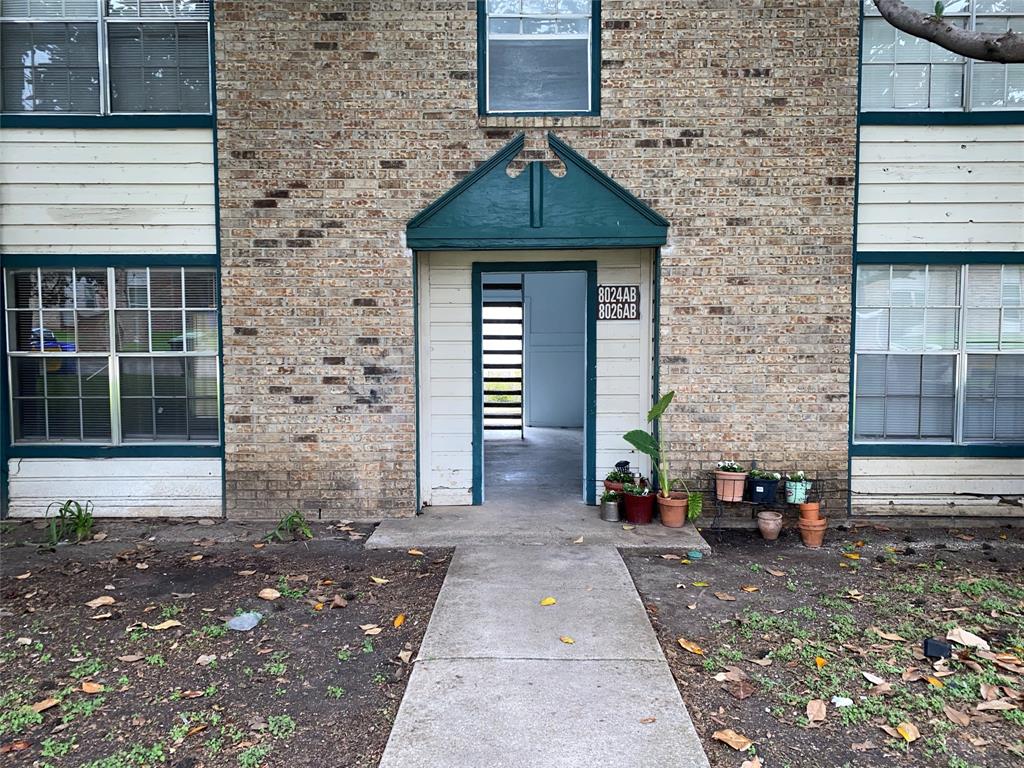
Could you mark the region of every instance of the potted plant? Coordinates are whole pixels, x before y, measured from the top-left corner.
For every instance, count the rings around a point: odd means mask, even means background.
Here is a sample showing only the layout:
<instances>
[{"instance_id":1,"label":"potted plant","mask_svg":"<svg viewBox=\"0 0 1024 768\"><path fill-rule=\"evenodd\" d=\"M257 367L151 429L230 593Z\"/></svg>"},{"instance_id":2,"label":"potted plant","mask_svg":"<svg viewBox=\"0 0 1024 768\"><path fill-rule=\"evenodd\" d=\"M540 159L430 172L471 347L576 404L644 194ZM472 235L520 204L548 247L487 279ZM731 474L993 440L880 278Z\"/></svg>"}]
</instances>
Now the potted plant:
<instances>
[{"instance_id":1,"label":"potted plant","mask_svg":"<svg viewBox=\"0 0 1024 768\"><path fill-rule=\"evenodd\" d=\"M608 473L604 481L604 486L607 491L622 492L624 484L633 482L635 478L630 472L625 470L615 469Z\"/></svg>"},{"instance_id":2,"label":"potted plant","mask_svg":"<svg viewBox=\"0 0 1024 768\"><path fill-rule=\"evenodd\" d=\"M652 520L655 499L649 488L645 485L626 483L623 490L624 496L625 514L628 522L635 525L641 525L650 524Z\"/></svg>"},{"instance_id":3,"label":"potted plant","mask_svg":"<svg viewBox=\"0 0 1024 768\"><path fill-rule=\"evenodd\" d=\"M620 495L617 491L606 490L602 495L600 501L600 518L605 521L616 522L620 520L619 507Z\"/></svg>"},{"instance_id":4,"label":"potted plant","mask_svg":"<svg viewBox=\"0 0 1024 768\"><path fill-rule=\"evenodd\" d=\"M737 502L742 501L746 474L744 468L736 462L723 460L718 462L715 473L716 487L716 495L719 500L725 502Z\"/></svg>"},{"instance_id":5,"label":"potted plant","mask_svg":"<svg viewBox=\"0 0 1024 768\"><path fill-rule=\"evenodd\" d=\"M623 438L637 449L651 458L658 477L658 490L657 501L662 524L668 527L681 528L687 520L692 520L699 514L702 498L694 504L698 511L691 517L689 498L693 496L689 491L684 481L670 479L666 452L660 438L660 429L658 438L643 429L635 429L625 434ZM656 424L674 398L674 391L670 391L660 398L647 414L647 422ZM672 492L673 484L682 484L684 491Z\"/></svg>"},{"instance_id":6,"label":"potted plant","mask_svg":"<svg viewBox=\"0 0 1024 768\"><path fill-rule=\"evenodd\" d=\"M773 541L778 538L782 525L783 518L781 513L777 511L768 509L758 511L757 516L758 528L763 538L769 541Z\"/></svg>"},{"instance_id":7,"label":"potted plant","mask_svg":"<svg viewBox=\"0 0 1024 768\"><path fill-rule=\"evenodd\" d=\"M807 501L807 495L811 488L812 482L806 480L805 472L801 471L787 473L785 486L786 500L788 504L801 504Z\"/></svg>"},{"instance_id":8,"label":"potted plant","mask_svg":"<svg viewBox=\"0 0 1024 768\"><path fill-rule=\"evenodd\" d=\"M774 502L778 485L782 477L780 473L755 469L751 469L747 475L750 502L758 504L766 504Z\"/></svg>"}]
</instances>

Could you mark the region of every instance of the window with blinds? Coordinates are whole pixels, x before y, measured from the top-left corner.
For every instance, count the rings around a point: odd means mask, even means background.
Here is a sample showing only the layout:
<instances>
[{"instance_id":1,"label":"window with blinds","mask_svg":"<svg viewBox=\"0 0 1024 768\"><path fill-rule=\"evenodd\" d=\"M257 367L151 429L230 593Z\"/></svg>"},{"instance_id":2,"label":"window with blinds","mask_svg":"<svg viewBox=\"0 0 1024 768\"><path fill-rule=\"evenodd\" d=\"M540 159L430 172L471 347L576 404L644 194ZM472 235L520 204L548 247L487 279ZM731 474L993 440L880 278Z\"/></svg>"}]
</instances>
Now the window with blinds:
<instances>
[{"instance_id":1,"label":"window with blinds","mask_svg":"<svg viewBox=\"0 0 1024 768\"><path fill-rule=\"evenodd\" d=\"M2 107L4 112L49 112L82 114L187 113L208 114L211 110L211 93L209 29L210 2L187 0L0 0L0 21L2 84Z\"/></svg>"},{"instance_id":2,"label":"window with blinds","mask_svg":"<svg viewBox=\"0 0 1024 768\"><path fill-rule=\"evenodd\" d=\"M543 112L560 113L590 112L593 108L592 67L600 65L592 57L594 31L591 0L488 0L486 7L484 50L485 113Z\"/></svg>"},{"instance_id":3,"label":"window with blinds","mask_svg":"<svg viewBox=\"0 0 1024 768\"><path fill-rule=\"evenodd\" d=\"M1024 64L1001 64L967 59L921 39L897 30L881 17L872 0L864 0L861 90L861 111L922 110L950 111L1014 109L1024 108ZM987 32L1024 31L1024 0L946 0L943 16L948 22L969 29ZM907 0L908 6L927 14L934 13L934 0Z\"/></svg>"},{"instance_id":4,"label":"window with blinds","mask_svg":"<svg viewBox=\"0 0 1024 768\"><path fill-rule=\"evenodd\" d=\"M860 265L857 270L854 393L854 437L856 441L927 441L953 443L1024 441L1024 268L1020 265L891 265Z\"/></svg>"},{"instance_id":5,"label":"window with blinds","mask_svg":"<svg viewBox=\"0 0 1024 768\"><path fill-rule=\"evenodd\" d=\"M20 443L74 442L108 444L139 442L218 442L220 434L217 287L215 270L207 268L153 268L131 269L16 269L5 272L5 284L13 440Z\"/></svg>"}]
</instances>

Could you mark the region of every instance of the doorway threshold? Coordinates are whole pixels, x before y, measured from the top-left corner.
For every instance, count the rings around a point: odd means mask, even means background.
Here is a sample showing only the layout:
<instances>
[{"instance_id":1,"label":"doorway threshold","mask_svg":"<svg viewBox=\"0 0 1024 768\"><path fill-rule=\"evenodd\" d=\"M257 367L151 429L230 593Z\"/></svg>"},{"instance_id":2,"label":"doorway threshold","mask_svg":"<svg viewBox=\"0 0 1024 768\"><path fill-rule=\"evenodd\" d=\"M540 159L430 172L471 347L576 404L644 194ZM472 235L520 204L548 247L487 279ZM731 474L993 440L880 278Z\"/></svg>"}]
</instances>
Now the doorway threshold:
<instances>
[{"instance_id":1,"label":"doorway threshold","mask_svg":"<svg viewBox=\"0 0 1024 768\"><path fill-rule=\"evenodd\" d=\"M709 553L712 549L692 524L679 529L669 528L658 524L630 526L625 522L607 522L600 519L597 507L589 507L574 499L542 505L532 505L512 497L478 506L427 507L417 517L384 519L367 541L366 547L372 549L423 547L447 547L472 544L565 546L582 545L609 545L626 549L662 548L682 554L694 550Z\"/></svg>"}]
</instances>

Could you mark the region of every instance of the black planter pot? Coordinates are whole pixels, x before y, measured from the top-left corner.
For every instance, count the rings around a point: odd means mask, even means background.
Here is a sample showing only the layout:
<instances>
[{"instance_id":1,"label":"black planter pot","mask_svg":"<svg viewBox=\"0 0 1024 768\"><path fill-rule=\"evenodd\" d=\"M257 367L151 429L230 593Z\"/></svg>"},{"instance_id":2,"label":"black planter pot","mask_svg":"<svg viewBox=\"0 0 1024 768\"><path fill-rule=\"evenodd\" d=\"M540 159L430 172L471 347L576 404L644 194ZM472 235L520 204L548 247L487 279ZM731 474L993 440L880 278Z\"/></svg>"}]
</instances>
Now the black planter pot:
<instances>
[{"instance_id":1,"label":"black planter pot","mask_svg":"<svg viewBox=\"0 0 1024 768\"><path fill-rule=\"evenodd\" d=\"M747 487L749 499L752 503L765 504L774 502L780 480L769 480L758 478L747 478Z\"/></svg>"}]
</instances>

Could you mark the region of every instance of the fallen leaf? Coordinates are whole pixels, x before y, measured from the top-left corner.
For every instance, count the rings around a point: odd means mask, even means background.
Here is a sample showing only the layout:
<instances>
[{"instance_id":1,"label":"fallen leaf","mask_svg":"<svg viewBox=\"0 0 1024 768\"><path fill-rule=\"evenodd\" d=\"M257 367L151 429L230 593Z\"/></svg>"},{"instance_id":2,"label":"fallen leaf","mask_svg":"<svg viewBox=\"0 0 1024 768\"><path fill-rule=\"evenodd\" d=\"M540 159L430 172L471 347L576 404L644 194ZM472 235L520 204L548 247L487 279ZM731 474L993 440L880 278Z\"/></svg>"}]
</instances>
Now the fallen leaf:
<instances>
[{"instance_id":1,"label":"fallen leaf","mask_svg":"<svg viewBox=\"0 0 1024 768\"><path fill-rule=\"evenodd\" d=\"M746 760L741 764L740 768L764 768L760 758L756 756L751 759Z\"/></svg>"},{"instance_id":2,"label":"fallen leaf","mask_svg":"<svg viewBox=\"0 0 1024 768\"><path fill-rule=\"evenodd\" d=\"M714 595L716 598L722 601L736 601L736 597L728 593L724 592L715 592Z\"/></svg>"},{"instance_id":3,"label":"fallen leaf","mask_svg":"<svg viewBox=\"0 0 1024 768\"><path fill-rule=\"evenodd\" d=\"M417 549L409 549L406 553L412 556L423 556L423 552Z\"/></svg>"},{"instance_id":4,"label":"fallen leaf","mask_svg":"<svg viewBox=\"0 0 1024 768\"><path fill-rule=\"evenodd\" d=\"M360 625L360 629L364 632L365 635L371 635L371 636L379 634L382 632L382 628L376 624L363 624L365 625Z\"/></svg>"},{"instance_id":5,"label":"fallen leaf","mask_svg":"<svg viewBox=\"0 0 1024 768\"><path fill-rule=\"evenodd\" d=\"M742 585L740 588L743 592L748 593L755 593L760 591L760 587L753 585Z\"/></svg>"},{"instance_id":6,"label":"fallen leaf","mask_svg":"<svg viewBox=\"0 0 1024 768\"><path fill-rule=\"evenodd\" d=\"M575 641L571 636L564 635L559 638L562 643L569 645L575 644Z\"/></svg>"},{"instance_id":7,"label":"fallen leaf","mask_svg":"<svg viewBox=\"0 0 1024 768\"><path fill-rule=\"evenodd\" d=\"M869 740L865 740L867 741L854 743L850 746L853 751L861 752L871 750L879 748L874 743Z\"/></svg>"},{"instance_id":8,"label":"fallen leaf","mask_svg":"<svg viewBox=\"0 0 1024 768\"><path fill-rule=\"evenodd\" d=\"M102 606L114 604L117 601L111 596L107 595L103 595L85 603L86 606L92 609L96 609Z\"/></svg>"},{"instance_id":9,"label":"fallen leaf","mask_svg":"<svg viewBox=\"0 0 1024 768\"><path fill-rule=\"evenodd\" d=\"M748 679L746 673L738 667L732 666L727 666L725 672L721 672L715 675L714 679L719 682L736 682Z\"/></svg>"},{"instance_id":10,"label":"fallen leaf","mask_svg":"<svg viewBox=\"0 0 1024 768\"><path fill-rule=\"evenodd\" d=\"M710 585L706 582L700 581L695 581L697 582L692 582L692 586L697 587L707 587Z\"/></svg>"},{"instance_id":11,"label":"fallen leaf","mask_svg":"<svg viewBox=\"0 0 1024 768\"><path fill-rule=\"evenodd\" d=\"M713 738L724 743L738 751L744 751L750 748L754 744L750 739L737 732L732 729L725 729L713 732Z\"/></svg>"},{"instance_id":12,"label":"fallen leaf","mask_svg":"<svg viewBox=\"0 0 1024 768\"><path fill-rule=\"evenodd\" d=\"M9 752L18 752L31 748L31 743L25 740L18 739L7 743L0 746L0 755Z\"/></svg>"},{"instance_id":13,"label":"fallen leaf","mask_svg":"<svg viewBox=\"0 0 1024 768\"><path fill-rule=\"evenodd\" d=\"M809 722L812 725L822 722L826 719L827 709L825 702L820 699L815 699L808 702L806 708L806 715Z\"/></svg>"},{"instance_id":14,"label":"fallen leaf","mask_svg":"<svg viewBox=\"0 0 1024 768\"><path fill-rule=\"evenodd\" d=\"M750 697L756 690L753 684L748 680L740 680L722 687L732 696L739 700L744 700Z\"/></svg>"},{"instance_id":15,"label":"fallen leaf","mask_svg":"<svg viewBox=\"0 0 1024 768\"><path fill-rule=\"evenodd\" d=\"M704 650L698 645L681 637L677 639L679 646L691 653L698 655L704 655Z\"/></svg>"},{"instance_id":16,"label":"fallen leaf","mask_svg":"<svg viewBox=\"0 0 1024 768\"><path fill-rule=\"evenodd\" d=\"M31 572L26 572L15 577L16 580L25 580L31 577Z\"/></svg>"},{"instance_id":17,"label":"fallen leaf","mask_svg":"<svg viewBox=\"0 0 1024 768\"><path fill-rule=\"evenodd\" d=\"M864 594L858 590L851 589L846 592L846 597L854 601L859 601L863 600Z\"/></svg>"},{"instance_id":18,"label":"fallen leaf","mask_svg":"<svg viewBox=\"0 0 1024 768\"><path fill-rule=\"evenodd\" d=\"M548 606L555 605L557 601L554 597L548 597L544 598L540 600L540 606Z\"/></svg>"},{"instance_id":19,"label":"fallen leaf","mask_svg":"<svg viewBox=\"0 0 1024 768\"><path fill-rule=\"evenodd\" d=\"M873 626L868 629L879 637L885 640L896 642L904 642L905 640L903 637L895 633L887 632L875 626Z\"/></svg>"},{"instance_id":20,"label":"fallen leaf","mask_svg":"<svg viewBox=\"0 0 1024 768\"><path fill-rule=\"evenodd\" d=\"M787 572L779 570L769 568L765 570L771 575L777 577L783 577L787 576Z\"/></svg>"},{"instance_id":21,"label":"fallen leaf","mask_svg":"<svg viewBox=\"0 0 1024 768\"><path fill-rule=\"evenodd\" d=\"M397 654L397 658L405 664L411 663L412 652L409 650L403 650Z\"/></svg>"},{"instance_id":22,"label":"fallen leaf","mask_svg":"<svg viewBox=\"0 0 1024 768\"><path fill-rule=\"evenodd\" d=\"M947 632L946 639L964 646L979 649L985 651L990 651L990 646L987 641L974 634L959 627L957 627Z\"/></svg>"},{"instance_id":23,"label":"fallen leaf","mask_svg":"<svg viewBox=\"0 0 1024 768\"><path fill-rule=\"evenodd\" d=\"M842 557L852 560L859 560L862 556L858 553L842 553Z\"/></svg>"},{"instance_id":24,"label":"fallen leaf","mask_svg":"<svg viewBox=\"0 0 1024 768\"><path fill-rule=\"evenodd\" d=\"M628 531L628 530L632 530L636 527L633 525L622 525L622 529Z\"/></svg>"},{"instance_id":25,"label":"fallen leaf","mask_svg":"<svg viewBox=\"0 0 1024 768\"><path fill-rule=\"evenodd\" d=\"M237 575L245 577L255 575L256 571L254 570L242 570L237 572Z\"/></svg>"},{"instance_id":26,"label":"fallen leaf","mask_svg":"<svg viewBox=\"0 0 1024 768\"><path fill-rule=\"evenodd\" d=\"M322 611L324 607L324 603L321 601L317 601L312 604L312 609L315 611Z\"/></svg>"},{"instance_id":27,"label":"fallen leaf","mask_svg":"<svg viewBox=\"0 0 1024 768\"><path fill-rule=\"evenodd\" d=\"M259 598L269 601L277 600L281 597L281 593L276 589L267 587L263 589L257 594Z\"/></svg>"},{"instance_id":28,"label":"fallen leaf","mask_svg":"<svg viewBox=\"0 0 1024 768\"><path fill-rule=\"evenodd\" d=\"M192 555L189 559L191 562L195 562L200 561L203 559L203 555L199 554L194 554L196 555Z\"/></svg>"},{"instance_id":29,"label":"fallen leaf","mask_svg":"<svg viewBox=\"0 0 1024 768\"><path fill-rule=\"evenodd\" d=\"M954 708L949 705L943 705L943 711L947 718L953 723L960 726L966 726L970 724L971 720L970 716L963 712Z\"/></svg>"},{"instance_id":30,"label":"fallen leaf","mask_svg":"<svg viewBox=\"0 0 1024 768\"><path fill-rule=\"evenodd\" d=\"M661 559L670 560L680 560L681 556L677 554L671 553L668 553L660 555Z\"/></svg>"},{"instance_id":31,"label":"fallen leaf","mask_svg":"<svg viewBox=\"0 0 1024 768\"><path fill-rule=\"evenodd\" d=\"M986 701L978 704L975 708L976 711L1005 711L1018 709L1017 705L1007 699L999 699L994 701Z\"/></svg>"},{"instance_id":32,"label":"fallen leaf","mask_svg":"<svg viewBox=\"0 0 1024 768\"><path fill-rule=\"evenodd\" d=\"M342 597L336 594L333 598L330 608L333 609L345 608L348 604L346 600Z\"/></svg>"},{"instance_id":33,"label":"fallen leaf","mask_svg":"<svg viewBox=\"0 0 1024 768\"><path fill-rule=\"evenodd\" d=\"M50 697L31 705L31 709L37 713L40 713L58 704L60 700Z\"/></svg>"},{"instance_id":34,"label":"fallen leaf","mask_svg":"<svg viewBox=\"0 0 1024 768\"><path fill-rule=\"evenodd\" d=\"M815 657L815 663L816 667L820 670L827 664L827 660L820 656Z\"/></svg>"},{"instance_id":35,"label":"fallen leaf","mask_svg":"<svg viewBox=\"0 0 1024 768\"><path fill-rule=\"evenodd\" d=\"M752 663L759 666L763 667L767 667L772 664L772 660L770 656L765 657L760 659L747 659Z\"/></svg>"},{"instance_id":36,"label":"fallen leaf","mask_svg":"<svg viewBox=\"0 0 1024 768\"><path fill-rule=\"evenodd\" d=\"M656 722L656 718L654 717L647 717L640 719L639 723L644 724L650 724Z\"/></svg>"},{"instance_id":37,"label":"fallen leaf","mask_svg":"<svg viewBox=\"0 0 1024 768\"><path fill-rule=\"evenodd\" d=\"M399 628L405 623L406 619L406 614L402 613L394 617L393 624L394 628Z\"/></svg>"},{"instance_id":38,"label":"fallen leaf","mask_svg":"<svg viewBox=\"0 0 1024 768\"><path fill-rule=\"evenodd\" d=\"M862 675L866 680L874 685L881 685L885 683L884 679L872 673L866 671L862 671Z\"/></svg>"},{"instance_id":39,"label":"fallen leaf","mask_svg":"<svg viewBox=\"0 0 1024 768\"><path fill-rule=\"evenodd\" d=\"M112 618L114 614L108 611L96 614L90 617L91 620L104 620Z\"/></svg>"},{"instance_id":40,"label":"fallen leaf","mask_svg":"<svg viewBox=\"0 0 1024 768\"><path fill-rule=\"evenodd\" d=\"M190 593L186 593L172 592L172 597L179 599L190 599L195 596L194 592Z\"/></svg>"},{"instance_id":41,"label":"fallen leaf","mask_svg":"<svg viewBox=\"0 0 1024 768\"><path fill-rule=\"evenodd\" d=\"M205 667L216 661L217 657L215 654L203 654L198 657L196 663L197 665Z\"/></svg>"},{"instance_id":42,"label":"fallen leaf","mask_svg":"<svg viewBox=\"0 0 1024 768\"><path fill-rule=\"evenodd\" d=\"M144 656L140 655L132 654L130 655L125 655L117 657L118 660L124 663L134 663L142 660Z\"/></svg>"},{"instance_id":43,"label":"fallen leaf","mask_svg":"<svg viewBox=\"0 0 1024 768\"><path fill-rule=\"evenodd\" d=\"M163 631L175 627L183 626L182 622L181 621L170 619L155 625L142 625L146 628L153 631Z\"/></svg>"},{"instance_id":44,"label":"fallen leaf","mask_svg":"<svg viewBox=\"0 0 1024 768\"><path fill-rule=\"evenodd\" d=\"M390 582L389 579L373 576L369 577L375 584L380 585L386 584Z\"/></svg>"},{"instance_id":45,"label":"fallen leaf","mask_svg":"<svg viewBox=\"0 0 1024 768\"><path fill-rule=\"evenodd\" d=\"M90 681L86 681L81 684L81 690L87 694L96 694L104 691L104 686L100 684Z\"/></svg>"},{"instance_id":46,"label":"fallen leaf","mask_svg":"<svg viewBox=\"0 0 1024 768\"><path fill-rule=\"evenodd\" d=\"M909 722L902 722L896 729L899 735L903 737L906 742L910 743L920 738L920 733L917 727L913 724Z\"/></svg>"},{"instance_id":47,"label":"fallen leaf","mask_svg":"<svg viewBox=\"0 0 1024 768\"><path fill-rule=\"evenodd\" d=\"M139 570L145 570L149 568L149 564L144 562L140 562L136 563L135 568Z\"/></svg>"},{"instance_id":48,"label":"fallen leaf","mask_svg":"<svg viewBox=\"0 0 1024 768\"><path fill-rule=\"evenodd\" d=\"M584 538L585 537L581 536L579 537L573 541L573 544L581 544L584 542Z\"/></svg>"},{"instance_id":49,"label":"fallen leaf","mask_svg":"<svg viewBox=\"0 0 1024 768\"><path fill-rule=\"evenodd\" d=\"M924 678L928 683L928 684L936 688L940 689L944 687L944 683L940 680L935 677L931 676L927 676Z\"/></svg>"}]
</instances>

